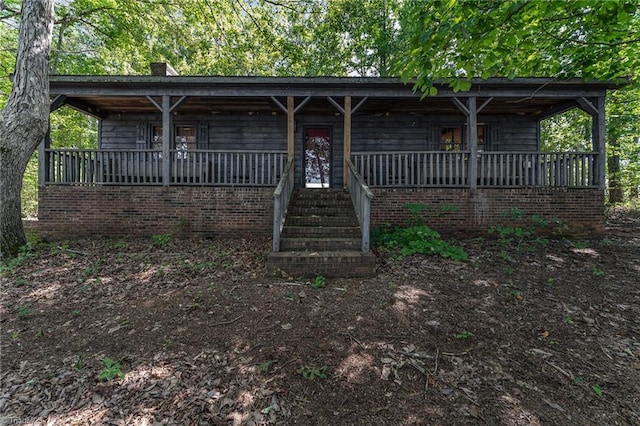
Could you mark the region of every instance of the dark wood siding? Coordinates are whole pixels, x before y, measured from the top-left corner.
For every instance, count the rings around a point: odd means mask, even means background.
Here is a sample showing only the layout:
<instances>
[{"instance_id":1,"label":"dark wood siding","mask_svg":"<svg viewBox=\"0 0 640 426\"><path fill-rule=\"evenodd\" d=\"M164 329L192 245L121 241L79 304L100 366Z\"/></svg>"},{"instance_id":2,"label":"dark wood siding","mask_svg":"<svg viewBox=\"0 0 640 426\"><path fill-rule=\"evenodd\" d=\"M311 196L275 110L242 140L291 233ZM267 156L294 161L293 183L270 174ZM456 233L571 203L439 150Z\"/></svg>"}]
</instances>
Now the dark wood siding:
<instances>
[{"instance_id":1,"label":"dark wood siding","mask_svg":"<svg viewBox=\"0 0 640 426\"><path fill-rule=\"evenodd\" d=\"M247 114L227 116L221 115L213 117L202 116L184 117L178 116L173 119L174 126L185 125L190 125L197 128L198 142L199 149L233 150L243 149L250 150L286 150L286 119L283 115L273 116L251 116ZM101 149L133 149L140 146L142 134L147 140L146 147L149 147L149 126L161 124L161 116L135 116L124 118L109 118L102 121ZM144 130L140 127L144 124Z\"/></svg>"},{"instance_id":2,"label":"dark wood siding","mask_svg":"<svg viewBox=\"0 0 640 426\"><path fill-rule=\"evenodd\" d=\"M461 115L443 116L429 115L361 115L355 114L352 119L352 152L381 151L415 151L438 150L441 128L463 126L467 120ZM210 116L202 115L186 117L177 115L173 119L173 125L191 125L197 128L198 148L220 150L286 150L286 118L283 114L274 115L239 114ZM486 126L487 151L534 151L538 149L539 130L536 121L528 117L511 116L484 116L480 115L477 122ZM150 125L161 123L161 115L114 117L102 120L100 148L105 149L131 149L149 147ZM343 186L343 115L306 115L302 112L296 116L295 153L296 164L301 165L304 129L310 127L327 127L331 129L332 139L332 160L333 182L335 186ZM299 165L296 169L296 182L303 182L303 167Z\"/></svg>"}]
</instances>

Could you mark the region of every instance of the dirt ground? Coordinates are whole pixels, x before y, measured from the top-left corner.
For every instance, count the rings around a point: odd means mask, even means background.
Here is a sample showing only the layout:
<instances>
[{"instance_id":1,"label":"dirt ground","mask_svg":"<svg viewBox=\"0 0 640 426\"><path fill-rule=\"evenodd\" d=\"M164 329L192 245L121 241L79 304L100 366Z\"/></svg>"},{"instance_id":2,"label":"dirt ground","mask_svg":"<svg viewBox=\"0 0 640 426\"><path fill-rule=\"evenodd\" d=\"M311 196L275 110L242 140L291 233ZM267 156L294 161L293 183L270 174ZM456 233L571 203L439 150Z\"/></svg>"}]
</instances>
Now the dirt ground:
<instances>
[{"instance_id":1,"label":"dirt ground","mask_svg":"<svg viewBox=\"0 0 640 426\"><path fill-rule=\"evenodd\" d=\"M307 281L293 277L271 277L266 274L267 240L195 241L157 239L85 240L40 244L33 252L2 268L0 424L152 425L283 424L322 425L498 424L511 425L552 424L640 424L640 212L611 212L605 239L589 241L557 240L542 248L530 242L506 247L493 239L460 242L471 257L467 263L420 255L404 258L378 252L378 277L371 279L327 280L325 288L312 288L323 279ZM105 358L121 363L108 369Z\"/></svg>"}]
</instances>

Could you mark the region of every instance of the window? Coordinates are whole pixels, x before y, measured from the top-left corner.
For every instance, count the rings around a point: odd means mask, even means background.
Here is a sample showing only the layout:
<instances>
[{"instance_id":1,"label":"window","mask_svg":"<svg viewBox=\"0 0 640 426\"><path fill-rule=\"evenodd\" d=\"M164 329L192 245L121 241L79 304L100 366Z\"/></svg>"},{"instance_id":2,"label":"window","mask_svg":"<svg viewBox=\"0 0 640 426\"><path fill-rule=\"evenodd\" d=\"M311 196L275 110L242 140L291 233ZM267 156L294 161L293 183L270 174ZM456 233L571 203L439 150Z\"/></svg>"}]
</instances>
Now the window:
<instances>
[{"instance_id":1,"label":"window","mask_svg":"<svg viewBox=\"0 0 640 426\"><path fill-rule=\"evenodd\" d=\"M196 149L196 131L195 127L191 126L177 126L175 129L175 148L178 152L177 155L177 159L185 159L189 157L187 151Z\"/></svg>"},{"instance_id":2,"label":"window","mask_svg":"<svg viewBox=\"0 0 640 426\"><path fill-rule=\"evenodd\" d=\"M441 129L440 144L440 149L444 151L458 151L462 150L462 127L447 127Z\"/></svg>"},{"instance_id":3,"label":"window","mask_svg":"<svg viewBox=\"0 0 640 426\"><path fill-rule=\"evenodd\" d=\"M467 126L463 126L451 127L445 127L440 129L440 150L447 151L460 151L469 148L466 140ZM477 127L477 147L478 151L484 150L485 146L486 125L480 123Z\"/></svg>"},{"instance_id":4,"label":"window","mask_svg":"<svg viewBox=\"0 0 640 426\"><path fill-rule=\"evenodd\" d=\"M187 151L196 149L196 126L175 126L174 131L174 142L172 148L178 150L176 159L184 159L188 158L188 153ZM162 144L163 130L161 125L152 125L151 132L151 148L155 150L162 150Z\"/></svg>"}]
</instances>

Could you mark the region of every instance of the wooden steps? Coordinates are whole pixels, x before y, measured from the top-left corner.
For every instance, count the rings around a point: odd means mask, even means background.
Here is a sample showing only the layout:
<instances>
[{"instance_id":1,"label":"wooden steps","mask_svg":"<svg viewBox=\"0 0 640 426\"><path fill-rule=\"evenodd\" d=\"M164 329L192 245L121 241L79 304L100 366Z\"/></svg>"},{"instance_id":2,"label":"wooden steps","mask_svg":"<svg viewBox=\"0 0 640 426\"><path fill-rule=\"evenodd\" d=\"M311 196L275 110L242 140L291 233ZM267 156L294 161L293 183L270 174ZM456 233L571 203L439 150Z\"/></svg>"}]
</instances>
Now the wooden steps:
<instances>
[{"instance_id":1,"label":"wooden steps","mask_svg":"<svg viewBox=\"0 0 640 426\"><path fill-rule=\"evenodd\" d=\"M274 273L283 272L291 276L312 277L318 275L328 277L370 277L375 275L375 255L361 252L361 233L349 194L345 189L296 189L289 206L281 237L280 252L269 254L269 267Z\"/></svg>"}]
</instances>

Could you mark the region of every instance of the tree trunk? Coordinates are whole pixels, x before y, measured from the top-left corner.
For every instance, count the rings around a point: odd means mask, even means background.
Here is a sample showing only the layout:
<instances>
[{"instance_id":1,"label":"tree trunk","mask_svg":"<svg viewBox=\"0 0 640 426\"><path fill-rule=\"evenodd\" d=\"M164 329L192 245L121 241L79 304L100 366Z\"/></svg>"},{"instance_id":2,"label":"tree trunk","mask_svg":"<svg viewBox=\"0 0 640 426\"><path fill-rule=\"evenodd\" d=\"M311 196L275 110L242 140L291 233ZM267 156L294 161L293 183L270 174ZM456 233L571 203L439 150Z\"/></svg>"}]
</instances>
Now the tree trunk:
<instances>
[{"instance_id":1,"label":"tree trunk","mask_svg":"<svg viewBox=\"0 0 640 426\"><path fill-rule=\"evenodd\" d=\"M46 133L48 126L50 98L49 93L49 55L51 44L53 20L53 0L25 0L22 7L16 63L12 91L5 107L0 113L0 254L4 257L16 256L21 245L26 243L21 217L21 191L24 172L30 157Z\"/></svg>"}]
</instances>

